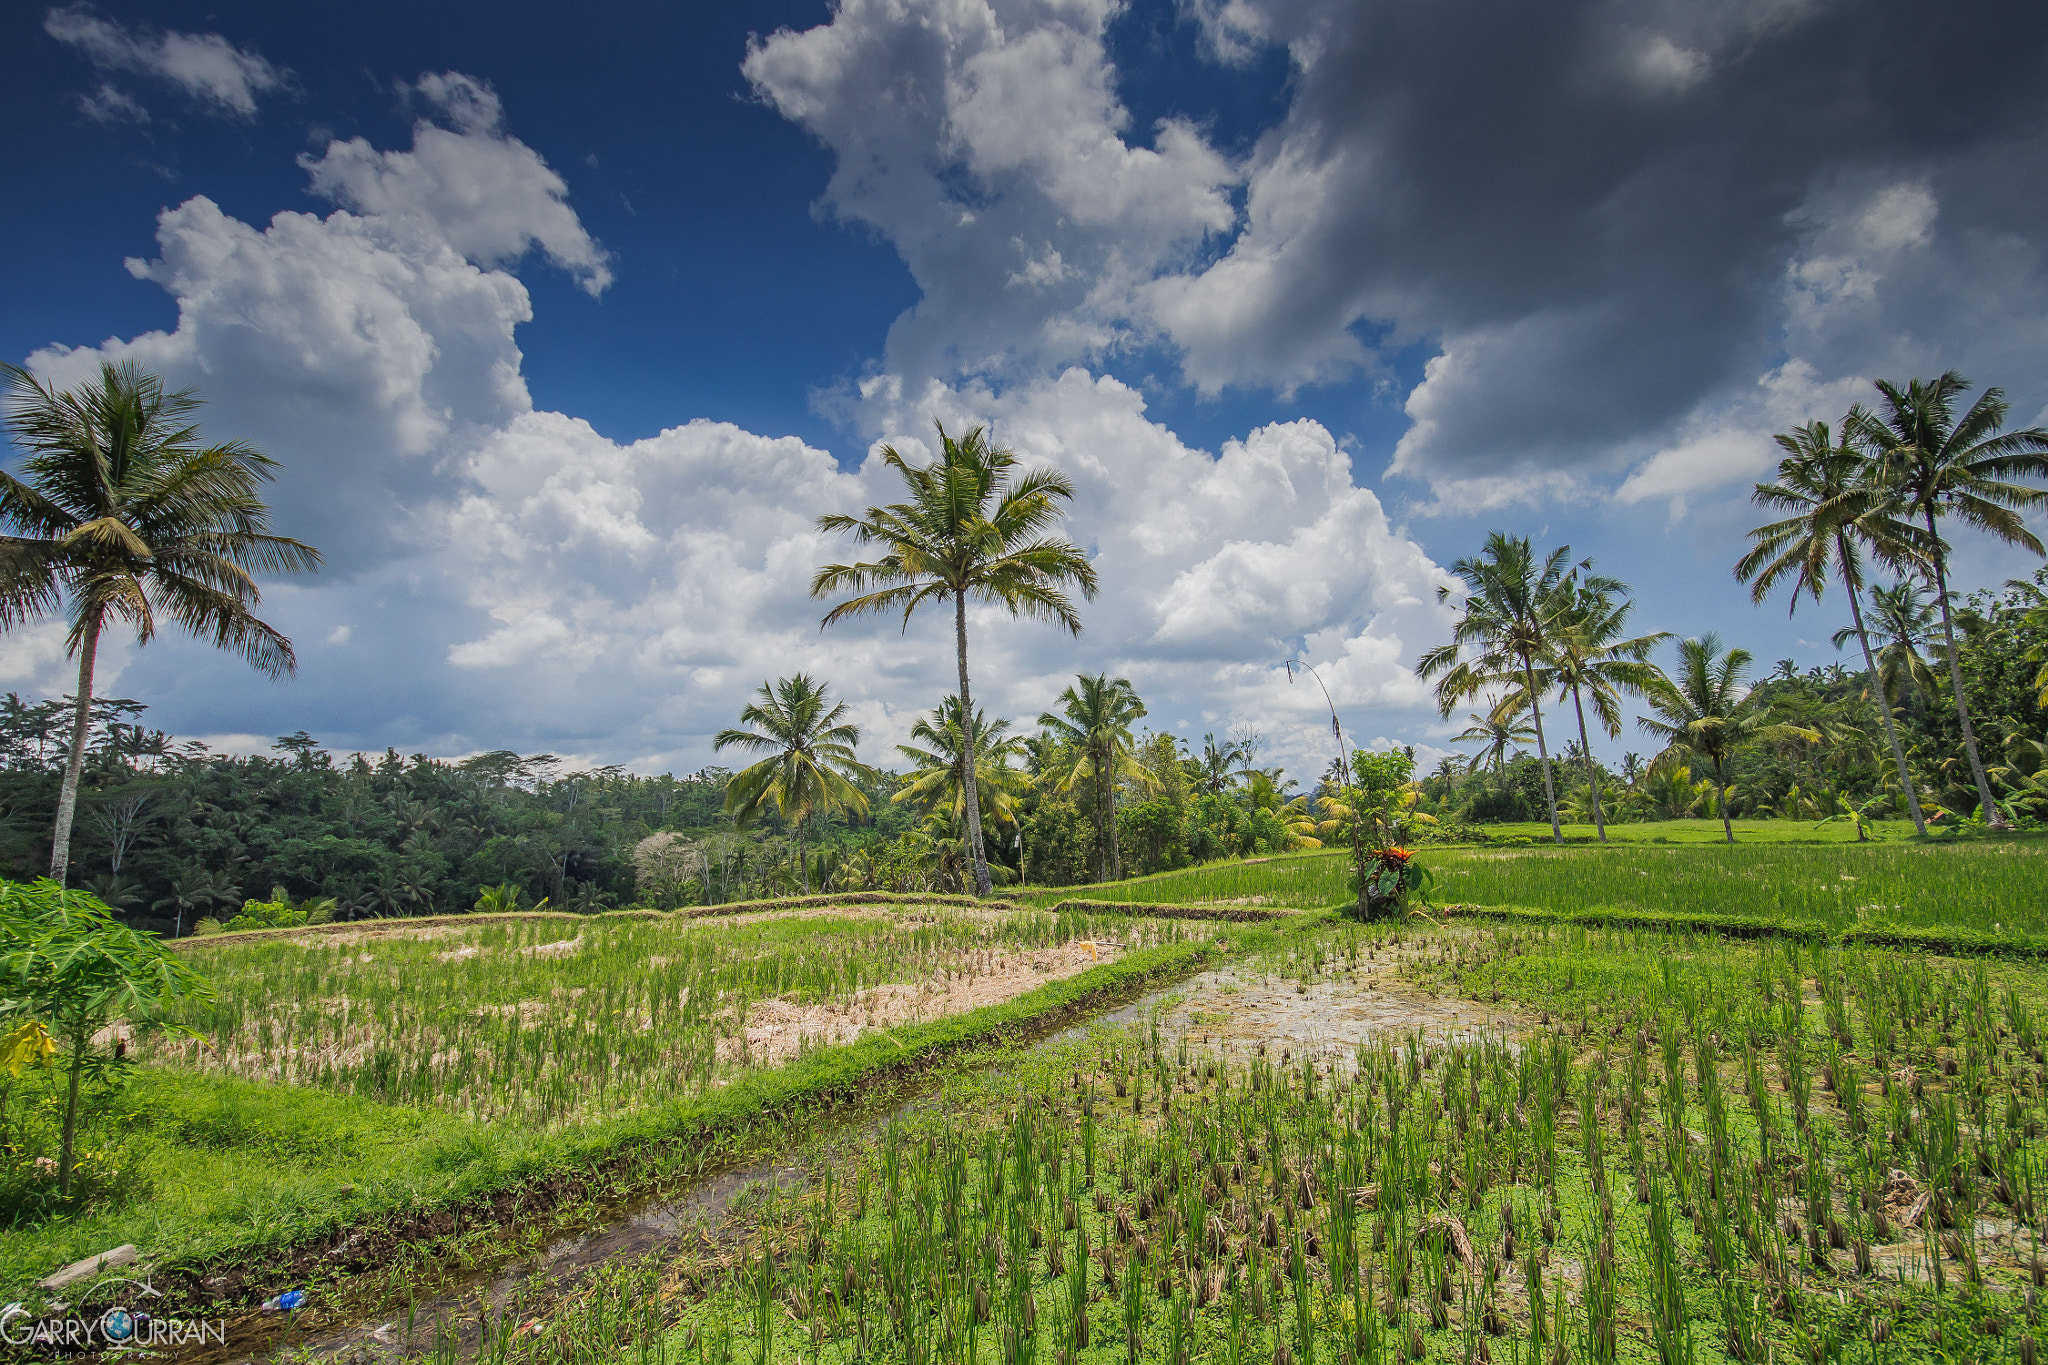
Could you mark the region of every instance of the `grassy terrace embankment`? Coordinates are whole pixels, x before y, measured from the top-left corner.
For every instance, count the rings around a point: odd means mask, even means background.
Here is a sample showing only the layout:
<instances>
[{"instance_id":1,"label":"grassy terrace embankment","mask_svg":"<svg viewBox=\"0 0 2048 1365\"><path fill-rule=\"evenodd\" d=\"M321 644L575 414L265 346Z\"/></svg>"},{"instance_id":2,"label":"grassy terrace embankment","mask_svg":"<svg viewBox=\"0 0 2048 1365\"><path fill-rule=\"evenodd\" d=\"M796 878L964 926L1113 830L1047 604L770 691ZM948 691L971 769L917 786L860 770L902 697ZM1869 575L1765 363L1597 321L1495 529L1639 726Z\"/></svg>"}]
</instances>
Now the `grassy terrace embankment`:
<instances>
[{"instance_id":1,"label":"grassy terrace embankment","mask_svg":"<svg viewBox=\"0 0 2048 1365\"><path fill-rule=\"evenodd\" d=\"M2001 946L2033 951L2048 945L2048 835L1979 836L1953 841L1796 842L1790 837L1814 827L1791 821L1738 825L1740 843L1623 841L1602 845L1537 843L1526 847L1422 847L1419 855L1438 878L1434 899L1440 903L1557 918L1589 917L1735 932L1784 931L1980 951ZM1344 854L1327 851L1207 866L1094 887L1020 893L1018 899L1080 898L1309 908L1336 904L1349 896ZM1659 829L1655 826L1616 826L1615 834Z\"/></svg>"}]
</instances>

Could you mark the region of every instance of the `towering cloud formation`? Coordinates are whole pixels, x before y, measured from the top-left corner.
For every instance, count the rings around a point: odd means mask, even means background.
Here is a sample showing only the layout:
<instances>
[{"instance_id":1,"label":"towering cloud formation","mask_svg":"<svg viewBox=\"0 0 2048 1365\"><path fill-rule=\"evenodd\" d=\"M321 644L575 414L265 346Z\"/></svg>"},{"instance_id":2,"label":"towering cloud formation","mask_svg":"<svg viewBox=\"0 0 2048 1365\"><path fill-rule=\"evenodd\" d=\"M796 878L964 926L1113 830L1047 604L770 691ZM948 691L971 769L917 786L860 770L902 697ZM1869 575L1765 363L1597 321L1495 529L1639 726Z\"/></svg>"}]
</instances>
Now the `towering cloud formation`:
<instances>
[{"instance_id":1,"label":"towering cloud formation","mask_svg":"<svg viewBox=\"0 0 2048 1365\"><path fill-rule=\"evenodd\" d=\"M1871 376L1955 367L2012 385L2024 419L2048 398L2037 360L2048 347L2048 137L2030 76L2048 50L2048 12L1971 0L1928 22L1924 5L1747 0L1678 4L1200 0L1186 8L1217 64L1285 53L1285 114L1239 152L1190 119L1136 120L1120 94L1114 0L839 0L825 24L757 39L740 68L752 91L833 153L820 210L891 242L921 290L841 409L860 436L919 448L932 423L995 422L997 439L1069 471L1081 489L1072 527L1112 585L1077 646L1040 627L976 619L992 704L1027 717L1077 668L1130 672L1166 724L1220 725L1235 711L1293 718L1288 758L1317 760L1320 698L1285 686L1278 660L1307 652L1367 732L1414 736L1433 723L1406 662L1443 632L1438 571L1351 471L1383 467L1453 511L1575 494L1565 515L1590 521L1603 506L1726 500L1767 460L1771 430L1843 408ZM448 72L411 87L423 116L406 151L340 141L302 162L332 213L283 213L259 229L196 197L163 215L157 259L130 265L178 299L177 329L35 358L55 378L78 378L104 355L132 355L213 397L213 422L289 458L285 520L330 551L331 579L279 593L279 611L313 647L289 716L318 705L350 734L445 749L502 744L687 765L760 678L804 666L831 678L886 737L950 686L945 646L928 623L818 633L808 574L846 549L818 536L812 518L895 496L878 463L699 420L620 444L573 415L533 410L515 334L532 307L515 270L537 257L601 295L613 272L555 170L513 135L489 85ZM1147 415L1148 391L1282 395L1346 379L1354 403L1411 347L1434 355L1403 400L1412 425L1393 450L1349 450L1314 420L1277 421L1202 452ZM106 70L130 70L171 45L67 9L51 19ZM218 714L220 660L194 657L179 674L188 713ZM232 112L267 88L250 74L206 97ZM20 641L15 676L50 671Z\"/></svg>"},{"instance_id":2,"label":"towering cloud formation","mask_svg":"<svg viewBox=\"0 0 2048 1365\"><path fill-rule=\"evenodd\" d=\"M533 410L514 333L532 315L528 292L510 269L536 251L596 292L609 280L606 254L580 223L555 172L506 130L496 94L452 73L418 83L429 111L407 152L342 141L303 161L315 190L343 206L325 216L283 212L259 230L197 197L162 215L158 258L129 267L178 299L177 329L33 358L58 382L82 380L103 357L131 358L208 394L210 428L245 436L289 461L276 495L282 522L328 552L330 579L278 590L272 606L302 645L306 673L277 711L279 726L315 708L346 736L447 751L482 746L540 747L641 764L699 763L745 692L765 677L805 667L832 680L881 739L897 737L952 684L944 630L920 621L906 642L888 621L822 635L807 583L816 565L851 550L816 531L815 516L899 497L899 483L872 452L850 469L804 443L697 419L635 443L613 442L573 415ZM1067 470L1080 486L1071 527L1115 589L1091 609L1082 642L976 612L976 650L990 702L1011 714L1034 715L1079 667L1132 672L1167 723L1222 724L1236 711L1285 716L1300 701L1302 735L1320 737L1304 694L1287 690L1272 666L1307 641L1348 701L1405 709L1417 692L1398 659L1435 630L1434 567L1351 478L1348 455L1313 421L1260 428L1212 458L1146 418L1141 394L1115 380L1072 368L1023 383L879 377L861 400L864 419L918 455L936 418L956 429L993 419L1002 441ZM215 728L251 729L247 686L221 686L233 663L166 645L151 654L178 667L148 690L169 711L215 716ZM1151 212L1116 176L1064 192L1127 229ZM58 678L54 653L11 643L14 677ZM1189 213L1229 214L1195 193ZM1157 171L1148 152L1131 175Z\"/></svg>"},{"instance_id":3,"label":"towering cloud formation","mask_svg":"<svg viewBox=\"0 0 2048 1365\"><path fill-rule=\"evenodd\" d=\"M1205 243L1231 230L1237 220L1230 193L1241 173L1184 120L1132 132L1104 47L1104 28L1119 6L1109 0L1062 4L843 0L830 23L804 32L780 31L754 46L742 68L760 95L834 151L838 162L822 202L839 217L878 229L897 246L924 295L890 332L888 365L918 378L960 372L1037 377L1046 365L1100 356L1129 338L1131 292L1163 270L1189 264Z\"/></svg>"}]
</instances>

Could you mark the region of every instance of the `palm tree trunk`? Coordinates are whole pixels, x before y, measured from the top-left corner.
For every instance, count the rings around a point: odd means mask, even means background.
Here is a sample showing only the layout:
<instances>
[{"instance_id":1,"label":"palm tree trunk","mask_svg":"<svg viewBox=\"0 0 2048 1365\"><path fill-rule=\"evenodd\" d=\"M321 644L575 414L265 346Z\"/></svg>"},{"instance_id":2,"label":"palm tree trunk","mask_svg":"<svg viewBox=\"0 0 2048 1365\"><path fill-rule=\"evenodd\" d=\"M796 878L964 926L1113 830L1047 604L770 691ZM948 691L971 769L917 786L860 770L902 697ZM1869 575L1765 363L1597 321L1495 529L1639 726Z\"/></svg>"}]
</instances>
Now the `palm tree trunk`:
<instances>
[{"instance_id":1,"label":"palm tree trunk","mask_svg":"<svg viewBox=\"0 0 2048 1365\"><path fill-rule=\"evenodd\" d=\"M799 847L799 884L803 895L809 896L807 853L806 822L804 814L800 812L796 824L796 830Z\"/></svg>"},{"instance_id":2,"label":"palm tree trunk","mask_svg":"<svg viewBox=\"0 0 2048 1365\"><path fill-rule=\"evenodd\" d=\"M1878 694L1880 712L1897 771L1917 833L1924 837L1927 831L1923 812L1910 776L1889 698L1869 643L1860 606L1860 592L1852 581L1847 585L1852 609L1852 618L1866 664L1866 672ZM1844 564L1848 562L1846 546L1838 536L1838 555Z\"/></svg>"},{"instance_id":3,"label":"palm tree trunk","mask_svg":"<svg viewBox=\"0 0 2048 1365\"><path fill-rule=\"evenodd\" d=\"M1727 787L1717 767L1716 778L1717 798L1721 816L1723 820L1725 839L1728 844L1733 844L1732 823L1728 807Z\"/></svg>"},{"instance_id":4,"label":"palm tree trunk","mask_svg":"<svg viewBox=\"0 0 2048 1365\"><path fill-rule=\"evenodd\" d=\"M67 878L69 846L90 723L90 707L97 646L102 618L97 613L87 621L81 643L79 679L70 749L61 787L54 825L50 877L61 885Z\"/></svg>"},{"instance_id":5,"label":"palm tree trunk","mask_svg":"<svg viewBox=\"0 0 2048 1365\"><path fill-rule=\"evenodd\" d=\"M1525 676L1539 748L1539 758L1544 779L1547 805L1555 843L1562 844L1555 791L1538 697L1533 675L1533 667L1528 657L1524 656Z\"/></svg>"},{"instance_id":6,"label":"palm tree trunk","mask_svg":"<svg viewBox=\"0 0 2048 1365\"><path fill-rule=\"evenodd\" d=\"M1108 838L1108 860L1111 879L1121 879L1121 861L1114 792L1115 778L1112 771L1103 776L1103 809ZM1113 750L1109 756L1110 764L1114 765L1115 757Z\"/></svg>"},{"instance_id":7,"label":"palm tree trunk","mask_svg":"<svg viewBox=\"0 0 2048 1365\"><path fill-rule=\"evenodd\" d=\"M1949 675L1967 755L1987 827L2003 830L2008 826L2003 814L1993 799L1978 747L1966 700L1953 628L1945 576L1945 557L1941 552L1931 505L1925 513L1928 532L1936 547L1932 560L1942 620Z\"/></svg>"},{"instance_id":8,"label":"palm tree trunk","mask_svg":"<svg viewBox=\"0 0 2048 1365\"><path fill-rule=\"evenodd\" d=\"M1578 726L1581 736L1582 750L1586 756L1589 770L1588 774L1589 788L1599 838L1602 843L1608 842L1605 830L1598 783L1598 768L1591 755L1588 734L1583 713L1583 706L1579 688L1575 685L1572 690Z\"/></svg>"},{"instance_id":9,"label":"palm tree trunk","mask_svg":"<svg viewBox=\"0 0 2048 1365\"><path fill-rule=\"evenodd\" d=\"M979 809L976 769L976 737L974 733L974 710L969 687L966 614L964 593L956 592L956 649L963 748L963 793L966 810L966 825L974 871L976 894L984 898L991 893L991 881L986 858Z\"/></svg>"},{"instance_id":10,"label":"palm tree trunk","mask_svg":"<svg viewBox=\"0 0 2048 1365\"><path fill-rule=\"evenodd\" d=\"M1094 867L1097 884L1106 883L1109 879L1109 838L1105 823L1106 805L1101 763L1091 744L1089 757L1095 809L1093 817L1097 827Z\"/></svg>"}]
</instances>

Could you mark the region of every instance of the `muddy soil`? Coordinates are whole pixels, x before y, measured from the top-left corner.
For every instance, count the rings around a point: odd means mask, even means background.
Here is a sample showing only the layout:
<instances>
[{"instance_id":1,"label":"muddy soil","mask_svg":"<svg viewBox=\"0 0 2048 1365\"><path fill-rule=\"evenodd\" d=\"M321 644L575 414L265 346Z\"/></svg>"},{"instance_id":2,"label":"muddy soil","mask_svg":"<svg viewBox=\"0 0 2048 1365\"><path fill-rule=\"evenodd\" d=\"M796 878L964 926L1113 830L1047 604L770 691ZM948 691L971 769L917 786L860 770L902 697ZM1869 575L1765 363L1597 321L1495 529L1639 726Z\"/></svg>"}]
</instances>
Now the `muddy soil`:
<instances>
[{"instance_id":1,"label":"muddy soil","mask_svg":"<svg viewBox=\"0 0 2048 1365\"><path fill-rule=\"evenodd\" d=\"M1302 1057L1353 1070L1358 1046L1420 1034L1428 1043L1473 1042L1485 1036L1513 1043L1534 1023L1512 1012L1453 997L1441 998L1403 983L1388 973L1366 973L1303 985L1246 968L1227 968L1198 976L1182 987L1102 1016L1102 1023L1142 1022L1155 1015L1163 1038L1173 1044L1186 1037L1193 1046L1212 1048L1236 1063L1258 1055L1297 1061Z\"/></svg>"},{"instance_id":2,"label":"muddy soil","mask_svg":"<svg viewBox=\"0 0 2048 1365\"><path fill-rule=\"evenodd\" d=\"M486 1280L419 1300L403 1313L361 1323L317 1330L302 1336L288 1330L271 1335L260 1347L190 1359L231 1362L283 1359L347 1362L351 1365L374 1365L445 1352L451 1345L458 1356L474 1354L482 1343L486 1321L492 1332L519 1331L521 1322L535 1320L521 1308L536 1308L561 1298L596 1268L689 1251L714 1250L732 1235L732 1207L772 1190L802 1188L809 1175L802 1164L780 1161L759 1163L707 1177L682 1196L634 1211L606 1228L553 1241L535 1255L503 1268Z\"/></svg>"}]
</instances>

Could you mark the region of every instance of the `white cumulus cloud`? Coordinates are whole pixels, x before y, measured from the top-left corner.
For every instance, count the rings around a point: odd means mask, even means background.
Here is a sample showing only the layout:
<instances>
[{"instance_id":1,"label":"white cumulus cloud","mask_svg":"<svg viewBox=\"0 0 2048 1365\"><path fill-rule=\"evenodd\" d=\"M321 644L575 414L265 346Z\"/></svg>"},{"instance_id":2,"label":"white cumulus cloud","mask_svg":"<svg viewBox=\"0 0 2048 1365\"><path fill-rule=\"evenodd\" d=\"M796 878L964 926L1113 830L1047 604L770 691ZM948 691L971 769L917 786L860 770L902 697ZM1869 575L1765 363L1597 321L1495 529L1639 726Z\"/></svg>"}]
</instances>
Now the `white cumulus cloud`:
<instances>
[{"instance_id":1,"label":"white cumulus cloud","mask_svg":"<svg viewBox=\"0 0 2048 1365\"><path fill-rule=\"evenodd\" d=\"M883 232L906 261L924 296L891 330L887 356L890 370L918 377L964 373L1028 376L1067 362L1101 356L1137 336L1131 292L1165 268L1182 266L1210 237L1230 231L1237 216L1229 194L1241 172L1184 119L1138 130L1116 94L1105 29L1119 7L1110 0L949 0L921 5L889 0L842 0L828 23L802 32L780 30L754 45L742 69L760 96L835 152L836 166L821 203L836 216Z\"/></svg>"},{"instance_id":2,"label":"white cumulus cloud","mask_svg":"<svg viewBox=\"0 0 2048 1365\"><path fill-rule=\"evenodd\" d=\"M81 52L98 70L134 73L154 78L179 90L213 112L251 119L256 114L258 97L282 88L289 74L254 51L237 47L220 34L159 31L143 26L128 26L100 15L88 5L74 4L47 11L44 32ZM130 97L106 85L83 101L87 114L103 121L143 118L141 107Z\"/></svg>"},{"instance_id":3,"label":"white cumulus cloud","mask_svg":"<svg viewBox=\"0 0 2048 1365\"><path fill-rule=\"evenodd\" d=\"M553 263L575 276L592 296L600 295L612 280L608 254L593 240L567 201L567 185L530 147L504 132L501 102L489 85L456 72L424 75L415 88L423 100L452 127L419 121L411 151L377 151L363 138L332 142L322 156L302 158L315 192L358 213L401 222L415 220L470 261L487 266L511 264L537 245Z\"/></svg>"}]
</instances>

